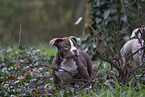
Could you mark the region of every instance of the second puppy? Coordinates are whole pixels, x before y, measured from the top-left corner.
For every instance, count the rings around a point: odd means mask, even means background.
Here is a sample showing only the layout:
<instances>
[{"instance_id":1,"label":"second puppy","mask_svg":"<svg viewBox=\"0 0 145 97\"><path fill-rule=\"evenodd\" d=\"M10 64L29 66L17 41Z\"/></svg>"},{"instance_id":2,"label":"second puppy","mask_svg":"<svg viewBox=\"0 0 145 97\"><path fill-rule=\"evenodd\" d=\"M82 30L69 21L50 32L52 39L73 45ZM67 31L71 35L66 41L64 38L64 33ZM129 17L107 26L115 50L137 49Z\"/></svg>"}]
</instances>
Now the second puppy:
<instances>
[{"instance_id":1,"label":"second puppy","mask_svg":"<svg viewBox=\"0 0 145 97\"><path fill-rule=\"evenodd\" d=\"M126 64L126 60L128 60L127 57L129 54L133 54L134 53L144 45L145 35L145 28L139 28L135 29L132 33L132 34L130 38L134 38L130 40L126 43L125 44L122 48L120 52L122 56L123 62L124 67ZM143 49L137 52L137 53L132 56L131 57L131 58L137 66L141 65L142 63L144 50ZM136 38L137 35L138 38Z\"/></svg>"}]
</instances>

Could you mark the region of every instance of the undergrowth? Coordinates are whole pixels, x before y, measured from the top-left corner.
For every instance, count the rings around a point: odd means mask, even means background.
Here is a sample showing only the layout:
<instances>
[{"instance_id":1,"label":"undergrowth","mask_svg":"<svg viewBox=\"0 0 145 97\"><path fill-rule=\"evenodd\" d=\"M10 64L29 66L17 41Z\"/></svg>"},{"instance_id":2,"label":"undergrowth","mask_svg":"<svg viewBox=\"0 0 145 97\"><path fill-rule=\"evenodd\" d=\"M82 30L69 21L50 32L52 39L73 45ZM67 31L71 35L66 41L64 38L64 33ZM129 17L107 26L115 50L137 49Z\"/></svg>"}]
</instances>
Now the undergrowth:
<instances>
[{"instance_id":1,"label":"undergrowth","mask_svg":"<svg viewBox=\"0 0 145 97\"><path fill-rule=\"evenodd\" d=\"M39 49L30 48L28 49L22 49L18 51L16 48L12 48L10 47L6 49L0 49L0 96L29 96L59 96L63 97L71 96L88 97L86 96L99 97L144 97L145 95L145 87L142 83L138 83L135 85L133 87L131 82L129 86L126 86L118 82L117 78L113 75L110 74L117 72L114 70L109 70L110 68L109 64L105 62L103 62L103 63L97 74L92 81L94 86L90 89L85 88L80 90L78 88L71 86L67 86L63 89L56 91L53 84L52 79L50 67L52 62L53 56L50 56L45 50ZM93 65L94 71L95 71L100 61L96 61ZM50 50L50 53L55 53L55 50ZM49 47L47 50L49 51Z\"/></svg>"}]
</instances>

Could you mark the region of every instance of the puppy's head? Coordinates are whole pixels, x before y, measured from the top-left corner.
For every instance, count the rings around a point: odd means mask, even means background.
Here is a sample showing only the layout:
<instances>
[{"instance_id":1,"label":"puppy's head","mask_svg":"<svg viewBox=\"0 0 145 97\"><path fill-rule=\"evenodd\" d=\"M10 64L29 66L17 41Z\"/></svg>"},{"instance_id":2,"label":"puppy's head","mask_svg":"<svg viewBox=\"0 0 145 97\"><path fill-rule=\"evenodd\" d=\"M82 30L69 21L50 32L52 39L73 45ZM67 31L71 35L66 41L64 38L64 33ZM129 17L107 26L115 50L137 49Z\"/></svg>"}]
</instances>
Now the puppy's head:
<instances>
[{"instance_id":1,"label":"puppy's head","mask_svg":"<svg viewBox=\"0 0 145 97\"><path fill-rule=\"evenodd\" d=\"M62 58L69 58L74 56L78 56L79 54L77 47L78 43L77 38L73 36L69 36L71 37L59 38L55 38L53 39L49 42L50 46L50 47L55 46L57 47L58 51L58 52Z\"/></svg>"}]
</instances>

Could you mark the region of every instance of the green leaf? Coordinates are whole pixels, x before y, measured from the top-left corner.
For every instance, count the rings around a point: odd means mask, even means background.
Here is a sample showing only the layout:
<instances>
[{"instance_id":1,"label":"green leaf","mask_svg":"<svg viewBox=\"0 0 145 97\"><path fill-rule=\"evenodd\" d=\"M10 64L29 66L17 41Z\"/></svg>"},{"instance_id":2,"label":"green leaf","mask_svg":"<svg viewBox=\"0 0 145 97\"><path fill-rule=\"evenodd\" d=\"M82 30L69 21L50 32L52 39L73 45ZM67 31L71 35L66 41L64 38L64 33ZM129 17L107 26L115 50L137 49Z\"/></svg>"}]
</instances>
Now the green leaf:
<instances>
[{"instance_id":1,"label":"green leaf","mask_svg":"<svg viewBox=\"0 0 145 97\"><path fill-rule=\"evenodd\" d=\"M121 19L122 21L127 22L127 16L125 14Z\"/></svg>"},{"instance_id":2,"label":"green leaf","mask_svg":"<svg viewBox=\"0 0 145 97\"><path fill-rule=\"evenodd\" d=\"M103 20L100 18L96 18L96 20L95 20L97 24L101 22Z\"/></svg>"},{"instance_id":3,"label":"green leaf","mask_svg":"<svg viewBox=\"0 0 145 97\"><path fill-rule=\"evenodd\" d=\"M104 19L107 19L110 13L110 10L106 10L103 14Z\"/></svg>"},{"instance_id":4,"label":"green leaf","mask_svg":"<svg viewBox=\"0 0 145 97\"><path fill-rule=\"evenodd\" d=\"M98 1L95 3L97 3L97 7L101 6L100 5L100 0L96 0Z\"/></svg>"},{"instance_id":5,"label":"green leaf","mask_svg":"<svg viewBox=\"0 0 145 97\"><path fill-rule=\"evenodd\" d=\"M87 40L89 36L87 35L81 35L80 37L82 41L86 41Z\"/></svg>"}]
</instances>

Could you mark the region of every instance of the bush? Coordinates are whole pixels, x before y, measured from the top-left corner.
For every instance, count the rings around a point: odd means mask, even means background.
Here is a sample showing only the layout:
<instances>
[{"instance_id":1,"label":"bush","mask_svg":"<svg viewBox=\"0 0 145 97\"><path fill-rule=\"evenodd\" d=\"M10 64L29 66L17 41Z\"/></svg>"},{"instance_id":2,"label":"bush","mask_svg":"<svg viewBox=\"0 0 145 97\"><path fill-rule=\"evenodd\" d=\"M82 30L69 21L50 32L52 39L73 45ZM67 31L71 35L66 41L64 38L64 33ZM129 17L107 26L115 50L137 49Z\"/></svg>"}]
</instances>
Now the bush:
<instances>
[{"instance_id":1,"label":"bush","mask_svg":"<svg viewBox=\"0 0 145 97\"><path fill-rule=\"evenodd\" d=\"M8 50L2 49L0 51L0 69L1 67L0 73L1 71L0 78L1 89L0 93L2 97L2 95L8 96L13 95L19 95L17 96L24 95L32 95L43 93L47 93L47 90L52 88L53 87L50 70L49 68L50 66L50 61L51 59L46 54L42 52L38 49L32 49L34 48L21 50L18 53L18 50L11 48L6 49Z\"/></svg>"}]
</instances>

